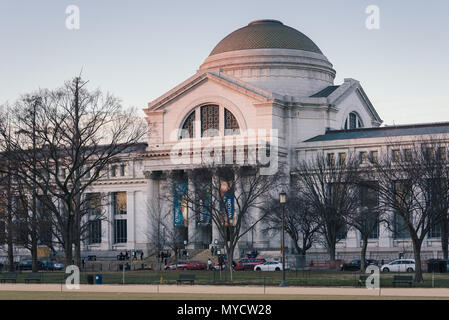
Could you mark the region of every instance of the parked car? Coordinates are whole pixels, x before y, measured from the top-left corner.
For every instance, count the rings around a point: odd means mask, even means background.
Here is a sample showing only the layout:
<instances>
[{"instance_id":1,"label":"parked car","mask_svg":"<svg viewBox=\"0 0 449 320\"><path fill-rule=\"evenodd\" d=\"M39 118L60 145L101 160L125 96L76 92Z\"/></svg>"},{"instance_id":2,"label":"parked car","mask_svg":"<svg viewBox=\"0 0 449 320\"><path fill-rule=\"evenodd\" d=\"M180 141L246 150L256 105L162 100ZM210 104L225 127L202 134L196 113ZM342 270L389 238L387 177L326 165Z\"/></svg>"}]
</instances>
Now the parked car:
<instances>
[{"instance_id":1,"label":"parked car","mask_svg":"<svg viewBox=\"0 0 449 320\"><path fill-rule=\"evenodd\" d=\"M197 270L206 270L207 268L207 264L199 261L186 261L189 263L195 265Z\"/></svg>"},{"instance_id":2,"label":"parked car","mask_svg":"<svg viewBox=\"0 0 449 320\"><path fill-rule=\"evenodd\" d=\"M361 267L361 261L360 259L356 259L346 263L340 265L340 270L343 271L359 271ZM372 265L378 265L378 261L373 259L367 259L365 263L365 266Z\"/></svg>"},{"instance_id":3,"label":"parked car","mask_svg":"<svg viewBox=\"0 0 449 320\"><path fill-rule=\"evenodd\" d=\"M189 261L176 261L178 262L171 263L164 266L164 270L197 270L199 269L198 265Z\"/></svg>"},{"instance_id":4,"label":"parked car","mask_svg":"<svg viewBox=\"0 0 449 320\"><path fill-rule=\"evenodd\" d=\"M414 272L415 270L415 260L413 259L398 259L386 264L382 265L381 267L381 271L384 272Z\"/></svg>"},{"instance_id":5,"label":"parked car","mask_svg":"<svg viewBox=\"0 0 449 320\"><path fill-rule=\"evenodd\" d=\"M38 260L42 263L42 269L45 270L49 270L53 271L58 270L63 270L64 268L64 264L56 261L56 260L48 258L43 258Z\"/></svg>"},{"instance_id":6,"label":"parked car","mask_svg":"<svg viewBox=\"0 0 449 320\"><path fill-rule=\"evenodd\" d=\"M22 260L18 265L18 269L21 270L32 270L32 260L30 259L26 259L28 260ZM37 262L38 268L38 270L42 270L43 268L43 264L42 262L38 260Z\"/></svg>"},{"instance_id":7,"label":"parked car","mask_svg":"<svg viewBox=\"0 0 449 320\"><path fill-rule=\"evenodd\" d=\"M266 260L261 258L253 258L251 259L241 259L237 264L234 269L235 271L246 270L254 270L254 267L257 265L262 264L266 262Z\"/></svg>"},{"instance_id":8,"label":"parked car","mask_svg":"<svg viewBox=\"0 0 449 320\"><path fill-rule=\"evenodd\" d=\"M264 263L256 265L254 268L255 271L281 271L283 266L282 267L282 262L278 261L268 261ZM290 268L288 263L286 263L285 266L285 270L287 270Z\"/></svg>"}]
</instances>

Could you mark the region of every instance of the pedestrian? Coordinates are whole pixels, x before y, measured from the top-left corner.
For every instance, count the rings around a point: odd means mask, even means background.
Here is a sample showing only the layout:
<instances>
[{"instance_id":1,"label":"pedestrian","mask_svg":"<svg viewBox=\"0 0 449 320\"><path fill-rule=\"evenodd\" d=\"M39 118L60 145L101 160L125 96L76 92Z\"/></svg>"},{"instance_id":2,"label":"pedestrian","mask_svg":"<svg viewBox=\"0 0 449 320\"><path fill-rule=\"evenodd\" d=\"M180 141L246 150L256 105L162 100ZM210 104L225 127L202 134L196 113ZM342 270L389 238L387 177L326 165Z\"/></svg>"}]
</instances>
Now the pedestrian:
<instances>
[{"instance_id":1,"label":"pedestrian","mask_svg":"<svg viewBox=\"0 0 449 320\"><path fill-rule=\"evenodd\" d=\"M209 258L207 263L208 265L208 270L212 270L212 262L210 258Z\"/></svg>"},{"instance_id":2,"label":"pedestrian","mask_svg":"<svg viewBox=\"0 0 449 320\"><path fill-rule=\"evenodd\" d=\"M128 260L129 258L129 256L128 251L125 251L125 260Z\"/></svg>"},{"instance_id":3,"label":"pedestrian","mask_svg":"<svg viewBox=\"0 0 449 320\"><path fill-rule=\"evenodd\" d=\"M186 251L186 259L189 260L189 253L190 252Z\"/></svg>"},{"instance_id":4,"label":"pedestrian","mask_svg":"<svg viewBox=\"0 0 449 320\"><path fill-rule=\"evenodd\" d=\"M164 261L164 265L167 265L167 257L165 257Z\"/></svg>"},{"instance_id":5,"label":"pedestrian","mask_svg":"<svg viewBox=\"0 0 449 320\"><path fill-rule=\"evenodd\" d=\"M214 246L212 246L210 250L211 252L212 257L214 254Z\"/></svg>"},{"instance_id":6,"label":"pedestrian","mask_svg":"<svg viewBox=\"0 0 449 320\"><path fill-rule=\"evenodd\" d=\"M144 254L142 250L140 253L140 259L143 260L143 259Z\"/></svg>"},{"instance_id":7,"label":"pedestrian","mask_svg":"<svg viewBox=\"0 0 449 320\"><path fill-rule=\"evenodd\" d=\"M137 254L136 250L133 250L133 260L137 260Z\"/></svg>"},{"instance_id":8,"label":"pedestrian","mask_svg":"<svg viewBox=\"0 0 449 320\"><path fill-rule=\"evenodd\" d=\"M84 271L85 266L85 262L84 257L81 262L82 262L82 268Z\"/></svg>"}]
</instances>

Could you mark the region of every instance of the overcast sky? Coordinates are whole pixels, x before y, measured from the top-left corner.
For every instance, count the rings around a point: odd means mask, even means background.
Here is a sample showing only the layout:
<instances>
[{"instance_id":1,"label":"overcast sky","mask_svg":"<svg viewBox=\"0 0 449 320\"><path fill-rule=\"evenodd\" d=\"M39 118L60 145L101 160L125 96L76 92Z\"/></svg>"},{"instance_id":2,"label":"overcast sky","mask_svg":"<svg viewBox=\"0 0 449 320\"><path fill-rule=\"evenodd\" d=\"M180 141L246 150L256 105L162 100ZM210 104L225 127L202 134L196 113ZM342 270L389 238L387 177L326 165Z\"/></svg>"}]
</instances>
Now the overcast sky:
<instances>
[{"instance_id":1,"label":"overcast sky","mask_svg":"<svg viewBox=\"0 0 449 320\"><path fill-rule=\"evenodd\" d=\"M19 95L41 88L55 88L83 70L83 76L90 81L90 85L112 93L122 99L125 106L144 108L146 104L194 74L217 43L228 34L254 20L271 18L297 29L311 38L333 64L337 72L336 85L346 78L354 78L360 81L385 124L449 121L449 40L449 0L410 1L358 0L332 1L281 1L248 1L242 0L212 1L86 0L28 0L0 0L0 103L13 102ZM380 30L368 30L365 26L366 15L365 10L368 5L377 5L380 9ZM66 29L67 5L77 5L80 10L80 30Z\"/></svg>"}]
</instances>

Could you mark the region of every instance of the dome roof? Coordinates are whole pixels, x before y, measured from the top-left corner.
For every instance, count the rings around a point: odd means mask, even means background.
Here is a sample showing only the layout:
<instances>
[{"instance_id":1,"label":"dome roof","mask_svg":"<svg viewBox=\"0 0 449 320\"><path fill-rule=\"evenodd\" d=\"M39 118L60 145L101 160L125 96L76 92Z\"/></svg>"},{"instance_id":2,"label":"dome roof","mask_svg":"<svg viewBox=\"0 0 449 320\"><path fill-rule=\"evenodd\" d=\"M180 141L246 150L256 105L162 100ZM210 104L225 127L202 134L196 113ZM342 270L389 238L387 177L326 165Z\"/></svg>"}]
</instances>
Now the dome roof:
<instances>
[{"instance_id":1,"label":"dome roof","mask_svg":"<svg viewBox=\"0 0 449 320\"><path fill-rule=\"evenodd\" d=\"M248 25L233 32L227 36L217 44L210 54L210 56L226 52L250 49L265 49L269 48L302 50L322 54L321 51L315 43L304 34L293 28L286 26L281 22L276 20L259 20L249 23Z\"/></svg>"}]
</instances>

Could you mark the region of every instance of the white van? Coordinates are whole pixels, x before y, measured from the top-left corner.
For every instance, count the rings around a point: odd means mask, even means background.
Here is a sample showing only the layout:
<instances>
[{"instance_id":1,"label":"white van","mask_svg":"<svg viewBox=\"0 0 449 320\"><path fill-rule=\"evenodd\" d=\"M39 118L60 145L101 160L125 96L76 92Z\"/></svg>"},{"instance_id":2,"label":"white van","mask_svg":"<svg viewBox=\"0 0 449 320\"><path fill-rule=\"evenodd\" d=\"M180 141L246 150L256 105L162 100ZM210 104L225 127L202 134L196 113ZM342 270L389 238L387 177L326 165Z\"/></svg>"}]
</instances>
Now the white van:
<instances>
[{"instance_id":1,"label":"white van","mask_svg":"<svg viewBox=\"0 0 449 320\"><path fill-rule=\"evenodd\" d=\"M382 265L381 267L381 271L384 272L414 272L415 270L415 260L413 259L398 259L386 264Z\"/></svg>"}]
</instances>

